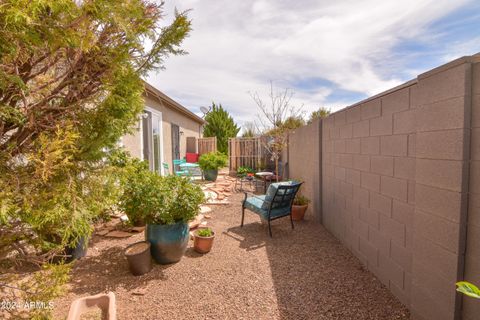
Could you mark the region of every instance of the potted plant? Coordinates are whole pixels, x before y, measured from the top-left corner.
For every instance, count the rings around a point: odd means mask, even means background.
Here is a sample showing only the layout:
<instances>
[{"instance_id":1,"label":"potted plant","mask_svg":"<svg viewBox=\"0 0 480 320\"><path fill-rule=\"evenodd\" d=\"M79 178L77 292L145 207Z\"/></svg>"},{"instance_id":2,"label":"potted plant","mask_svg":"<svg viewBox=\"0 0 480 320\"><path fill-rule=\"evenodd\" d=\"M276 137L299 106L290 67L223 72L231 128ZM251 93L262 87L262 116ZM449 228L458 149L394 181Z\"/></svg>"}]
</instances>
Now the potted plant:
<instances>
[{"instance_id":1,"label":"potted plant","mask_svg":"<svg viewBox=\"0 0 480 320\"><path fill-rule=\"evenodd\" d=\"M139 241L128 246L125 250L125 255L127 259L130 271L134 275L142 275L148 272L152 269L151 256L150 252L151 244L146 241Z\"/></svg>"},{"instance_id":2,"label":"potted plant","mask_svg":"<svg viewBox=\"0 0 480 320\"><path fill-rule=\"evenodd\" d=\"M144 218L152 209L149 203L144 202L143 197L145 194L146 198L153 196L154 191L148 182L156 179L156 178L149 169L148 164L144 161L134 158L129 158L124 161L120 177L121 188L123 188L123 194L120 205L121 208L128 218L128 224L135 226L145 226Z\"/></svg>"},{"instance_id":3,"label":"potted plant","mask_svg":"<svg viewBox=\"0 0 480 320\"><path fill-rule=\"evenodd\" d=\"M148 170L142 173L143 179L135 179L133 184L126 185L121 202L122 209L128 214L134 214L146 221L145 238L151 245L150 250L155 261L162 264L174 263L179 261L187 248L189 233L188 221L193 219L199 211L199 206L204 200L204 193L198 185L191 183L188 178L173 175L162 177Z\"/></svg>"},{"instance_id":4,"label":"potted plant","mask_svg":"<svg viewBox=\"0 0 480 320\"><path fill-rule=\"evenodd\" d=\"M215 234L211 229L211 228L206 227L208 228L201 228L195 231L194 236L194 250L199 253L203 253L201 254L207 253L211 250L213 243L215 235Z\"/></svg>"},{"instance_id":5,"label":"potted plant","mask_svg":"<svg viewBox=\"0 0 480 320\"><path fill-rule=\"evenodd\" d=\"M228 160L227 156L222 153L218 152L212 152L201 155L199 159L199 165L203 172L205 180L212 181L216 181L218 173L218 169L226 166Z\"/></svg>"},{"instance_id":6,"label":"potted plant","mask_svg":"<svg viewBox=\"0 0 480 320\"><path fill-rule=\"evenodd\" d=\"M237 176L241 178L249 177L253 177L253 176L255 172L252 168L243 166L240 166L237 170Z\"/></svg>"},{"instance_id":7,"label":"potted plant","mask_svg":"<svg viewBox=\"0 0 480 320\"><path fill-rule=\"evenodd\" d=\"M292 220L297 221L303 220L306 211L310 202L310 200L306 197L302 195L297 194L297 195L294 200L292 208Z\"/></svg>"}]
</instances>

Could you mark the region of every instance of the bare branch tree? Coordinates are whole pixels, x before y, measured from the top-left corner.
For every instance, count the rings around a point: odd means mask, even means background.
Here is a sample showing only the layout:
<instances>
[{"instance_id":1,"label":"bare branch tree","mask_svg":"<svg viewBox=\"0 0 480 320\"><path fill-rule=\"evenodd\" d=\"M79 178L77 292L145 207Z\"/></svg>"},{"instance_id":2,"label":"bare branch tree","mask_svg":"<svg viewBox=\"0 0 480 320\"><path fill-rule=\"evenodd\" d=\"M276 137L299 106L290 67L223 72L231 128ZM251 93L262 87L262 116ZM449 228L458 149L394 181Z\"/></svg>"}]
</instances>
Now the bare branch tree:
<instances>
[{"instance_id":1,"label":"bare branch tree","mask_svg":"<svg viewBox=\"0 0 480 320\"><path fill-rule=\"evenodd\" d=\"M301 118L303 115L302 111L303 105L297 108L291 105L291 100L294 94L292 90L287 88L281 91L274 90L273 81L270 81L269 100L269 104L265 103L257 92L250 94L252 98L260 110L255 123L258 132L267 137L267 142L261 141L267 151L271 155L271 159L275 162L275 167L276 181L279 178L278 163L281 153L288 144L288 128L283 125L288 118Z\"/></svg>"}]
</instances>

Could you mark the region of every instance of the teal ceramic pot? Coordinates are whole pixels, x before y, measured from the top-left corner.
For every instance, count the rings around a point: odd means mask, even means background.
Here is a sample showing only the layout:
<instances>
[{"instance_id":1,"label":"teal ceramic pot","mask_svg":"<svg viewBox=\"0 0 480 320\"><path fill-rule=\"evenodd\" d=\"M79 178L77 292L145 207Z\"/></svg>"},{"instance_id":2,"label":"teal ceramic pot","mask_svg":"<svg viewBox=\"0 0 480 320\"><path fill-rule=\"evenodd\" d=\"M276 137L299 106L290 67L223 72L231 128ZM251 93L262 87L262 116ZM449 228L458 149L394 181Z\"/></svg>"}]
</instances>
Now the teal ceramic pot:
<instances>
[{"instance_id":1,"label":"teal ceramic pot","mask_svg":"<svg viewBox=\"0 0 480 320\"><path fill-rule=\"evenodd\" d=\"M145 238L151 245L151 253L155 261L161 264L168 264L180 261L187 248L189 236L189 228L187 223L179 223L168 225L161 225L147 224L145 231Z\"/></svg>"},{"instance_id":2,"label":"teal ceramic pot","mask_svg":"<svg viewBox=\"0 0 480 320\"><path fill-rule=\"evenodd\" d=\"M204 174L205 180L212 181L216 181L218 173L218 170L210 169L208 170L204 170Z\"/></svg>"}]
</instances>

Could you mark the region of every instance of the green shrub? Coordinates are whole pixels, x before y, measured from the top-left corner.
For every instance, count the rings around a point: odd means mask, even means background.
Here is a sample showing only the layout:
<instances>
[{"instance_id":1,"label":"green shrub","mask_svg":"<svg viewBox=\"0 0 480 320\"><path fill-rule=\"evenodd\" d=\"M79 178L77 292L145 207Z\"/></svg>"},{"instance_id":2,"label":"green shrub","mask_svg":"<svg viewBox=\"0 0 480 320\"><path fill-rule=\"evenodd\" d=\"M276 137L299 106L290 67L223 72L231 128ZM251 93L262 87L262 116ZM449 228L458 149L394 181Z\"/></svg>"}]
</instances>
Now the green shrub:
<instances>
[{"instance_id":1,"label":"green shrub","mask_svg":"<svg viewBox=\"0 0 480 320\"><path fill-rule=\"evenodd\" d=\"M141 169L134 164L132 168L127 168L128 176L125 180L124 192L121 197L120 207L129 218L132 223L140 222L142 221L148 224L173 224L179 222L187 222L195 217L198 212L199 206L204 200L204 194L199 186L191 183L188 178L171 175L163 177L146 169Z\"/></svg>"},{"instance_id":2,"label":"green shrub","mask_svg":"<svg viewBox=\"0 0 480 320\"><path fill-rule=\"evenodd\" d=\"M209 228L202 228L197 230L197 235L201 237L209 237L213 236L213 231Z\"/></svg>"},{"instance_id":3,"label":"green shrub","mask_svg":"<svg viewBox=\"0 0 480 320\"><path fill-rule=\"evenodd\" d=\"M302 195L299 195L297 194L294 200L294 205L298 205L300 206L307 205L312 201L306 197Z\"/></svg>"},{"instance_id":4,"label":"green shrub","mask_svg":"<svg viewBox=\"0 0 480 320\"><path fill-rule=\"evenodd\" d=\"M202 170L218 170L218 169L226 166L228 161L228 157L224 154L219 152L212 152L201 155L199 159L199 165Z\"/></svg>"},{"instance_id":5,"label":"green shrub","mask_svg":"<svg viewBox=\"0 0 480 320\"><path fill-rule=\"evenodd\" d=\"M244 166L242 166L237 169L237 175L242 176L246 176L248 174L252 174L256 172L252 169L252 168Z\"/></svg>"}]
</instances>

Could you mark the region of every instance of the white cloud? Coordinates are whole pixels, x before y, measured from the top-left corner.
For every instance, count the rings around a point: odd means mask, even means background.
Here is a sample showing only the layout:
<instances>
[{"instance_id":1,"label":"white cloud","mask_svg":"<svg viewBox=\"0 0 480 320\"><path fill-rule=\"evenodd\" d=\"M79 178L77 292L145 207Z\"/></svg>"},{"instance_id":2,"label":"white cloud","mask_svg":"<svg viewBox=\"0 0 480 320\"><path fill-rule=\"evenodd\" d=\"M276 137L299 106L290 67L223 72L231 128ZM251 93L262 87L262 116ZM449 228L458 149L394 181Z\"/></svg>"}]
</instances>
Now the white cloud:
<instances>
[{"instance_id":1,"label":"white cloud","mask_svg":"<svg viewBox=\"0 0 480 320\"><path fill-rule=\"evenodd\" d=\"M465 4L471 0L416 0L392 1L363 0L318 1L312 0L297 1L277 0L238 1L216 0L184 0L180 1L167 1L165 9L171 18L175 6L180 10L192 9L189 15L193 21L193 31L183 46L190 55L168 58L165 71L150 76L151 83L193 111L198 112L199 106L208 105L211 101L220 102L230 111L239 122L252 120L258 110L247 92L256 90L261 94L266 93L271 79L280 87L291 87L296 82L311 78L319 78L327 80L340 89L372 95L399 84L405 80L389 73L387 68L392 66L395 47L405 40L428 38L435 36L429 33L428 25ZM328 96L333 90L332 86L325 85L312 88L293 88L296 92L293 101L295 105L305 104L305 111L311 111L328 102L335 109L356 101L328 101Z\"/></svg>"}]
</instances>

